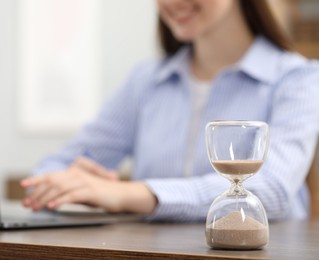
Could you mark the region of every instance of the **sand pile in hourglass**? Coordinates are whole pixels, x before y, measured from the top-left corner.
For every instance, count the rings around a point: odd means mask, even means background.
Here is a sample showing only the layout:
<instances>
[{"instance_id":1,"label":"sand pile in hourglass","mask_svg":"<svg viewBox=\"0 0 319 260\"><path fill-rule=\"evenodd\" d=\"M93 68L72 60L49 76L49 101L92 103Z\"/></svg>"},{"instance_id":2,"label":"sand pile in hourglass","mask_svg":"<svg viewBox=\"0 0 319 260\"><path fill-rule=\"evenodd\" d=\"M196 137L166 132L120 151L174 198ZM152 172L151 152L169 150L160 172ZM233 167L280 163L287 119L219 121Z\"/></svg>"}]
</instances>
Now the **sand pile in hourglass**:
<instances>
[{"instance_id":1,"label":"sand pile in hourglass","mask_svg":"<svg viewBox=\"0 0 319 260\"><path fill-rule=\"evenodd\" d=\"M207 243L213 247L232 248L236 246L243 249L257 247L261 247L267 244L268 240L268 230L266 226L258 221L248 216L244 216L242 212L238 211L235 211L221 218L214 223L212 223L208 229L206 229L207 235L206 233Z\"/></svg>"}]
</instances>

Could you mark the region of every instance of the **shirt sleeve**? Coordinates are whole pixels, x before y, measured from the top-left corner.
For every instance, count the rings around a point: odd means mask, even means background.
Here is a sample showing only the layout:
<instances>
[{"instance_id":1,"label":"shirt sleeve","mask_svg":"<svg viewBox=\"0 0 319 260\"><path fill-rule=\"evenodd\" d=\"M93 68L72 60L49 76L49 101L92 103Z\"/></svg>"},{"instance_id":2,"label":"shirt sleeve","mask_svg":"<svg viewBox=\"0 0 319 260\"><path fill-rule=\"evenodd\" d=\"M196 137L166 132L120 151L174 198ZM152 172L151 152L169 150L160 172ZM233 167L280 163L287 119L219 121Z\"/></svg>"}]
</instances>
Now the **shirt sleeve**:
<instances>
[{"instance_id":1,"label":"shirt sleeve","mask_svg":"<svg viewBox=\"0 0 319 260\"><path fill-rule=\"evenodd\" d=\"M260 172L253 176L244 183L245 187L259 197L265 208L269 219L274 220L288 218L291 210L291 201L294 200L303 185L312 160L318 136L319 126L319 109L318 105L319 95L319 68L317 62L291 71L277 85L272 97L272 106L268 121L270 128L270 142L267 158ZM205 219L210 205L217 196L230 187L229 182L216 174L208 174L203 176L184 179L149 179L144 182L156 196L159 203L149 220L171 219L178 221L199 221Z\"/></svg>"},{"instance_id":2,"label":"shirt sleeve","mask_svg":"<svg viewBox=\"0 0 319 260\"><path fill-rule=\"evenodd\" d=\"M116 91L114 95L103 104L100 111L94 119L83 127L64 147L54 154L50 155L42 161L34 171L35 175L62 170L69 166L73 162L76 157L85 155L89 157L100 164L109 169L115 169L124 157L132 153L137 121L139 100L141 92L143 74L145 69L145 64L141 64L133 70L125 83Z\"/></svg>"}]
</instances>

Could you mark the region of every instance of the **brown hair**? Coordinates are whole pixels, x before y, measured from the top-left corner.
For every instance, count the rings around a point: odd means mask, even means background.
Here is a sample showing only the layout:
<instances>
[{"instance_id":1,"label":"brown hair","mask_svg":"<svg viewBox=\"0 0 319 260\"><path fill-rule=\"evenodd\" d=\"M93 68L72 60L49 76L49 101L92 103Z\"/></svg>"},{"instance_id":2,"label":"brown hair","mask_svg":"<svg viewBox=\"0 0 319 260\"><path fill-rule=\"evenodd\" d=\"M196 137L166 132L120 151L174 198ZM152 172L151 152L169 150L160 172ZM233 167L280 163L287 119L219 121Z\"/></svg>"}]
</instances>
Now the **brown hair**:
<instances>
[{"instance_id":1,"label":"brown hair","mask_svg":"<svg viewBox=\"0 0 319 260\"><path fill-rule=\"evenodd\" d=\"M243 15L253 35L257 35L259 34L264 36L274 44L280 48L286 50L292 50L292 44L287 35L283 30L275 18L267 0L239 0ZM182 46L190 44L190 43L178 41L173 35L171 31L159 16L158 28L160 43L161 47L166 55L170 56L176 53Z\"/></svg>"}]
</instances>

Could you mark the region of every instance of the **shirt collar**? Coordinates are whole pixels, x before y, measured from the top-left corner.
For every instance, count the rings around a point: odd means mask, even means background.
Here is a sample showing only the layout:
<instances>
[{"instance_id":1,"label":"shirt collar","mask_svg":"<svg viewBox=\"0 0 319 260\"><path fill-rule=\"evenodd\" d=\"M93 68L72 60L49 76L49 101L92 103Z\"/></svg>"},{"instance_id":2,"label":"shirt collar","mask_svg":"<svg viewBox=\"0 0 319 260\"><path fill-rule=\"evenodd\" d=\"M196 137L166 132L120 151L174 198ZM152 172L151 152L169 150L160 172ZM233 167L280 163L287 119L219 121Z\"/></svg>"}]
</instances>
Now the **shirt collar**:
<instances>
[{"instance_id":1,"label":"shirt collar","mask_svg":"<svg viewBox=\"0 0 319 260\"><path fill-rule=\"evenodd\" d=\"M158 85L159 84L167 80L178 77L179 79L182 78L187 75L189 68L188 68L190 53L190 47L186 46L184 47L183 47L173 56L163 60L163 61L160 65L159 71L155 77L155 81Z\"/></svg>"},{"instance_id":2,"label":"shirt collar","mask_svg":"<svg viewBox=\"0 0 319 260\"><path fill-rule=\"evenodd\" d=\"M257 36L252 45L242 58L233 68L241 71L253 78L262 82L271 83L275 81L278 76L278 68L280 57L282 51L263 36ZM191 49L188 45L180 49L175 55L166 59L161 63L159 71L155 78L155 82L158 84L170 79L176 79L187 78L187 74L189 71L189 60Z\"/></svg>"},{"instance_id":3,"label":"shirt collar","mask_svg":"<svg viewBox=\"0 0 319 260\"><path fill-rule=\"evenodd\" d=\"M252 45L237 65L237 68L251 77L257 80L268 83L272 83L277 79L279 71L279 64L280 58L282 51L263 36L258 36Z\"/></svg>"}]
</instances>

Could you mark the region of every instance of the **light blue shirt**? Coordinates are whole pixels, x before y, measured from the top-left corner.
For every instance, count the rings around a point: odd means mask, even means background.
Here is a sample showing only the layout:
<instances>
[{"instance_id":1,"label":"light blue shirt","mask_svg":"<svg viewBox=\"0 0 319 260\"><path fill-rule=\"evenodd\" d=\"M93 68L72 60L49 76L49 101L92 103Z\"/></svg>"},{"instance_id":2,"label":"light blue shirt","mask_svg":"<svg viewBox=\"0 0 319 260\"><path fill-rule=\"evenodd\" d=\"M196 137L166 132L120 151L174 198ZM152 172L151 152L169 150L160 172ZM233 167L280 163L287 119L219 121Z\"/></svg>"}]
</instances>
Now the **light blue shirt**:
<instances>
[{"instance_id":1,"label":"light blue shirt","mask_svg":"<svg viewBox=\"0 0 319 260\"><path fill-rule=\"evenodd\" d=\"M157 197L159 204L149 219L184 221L196 221L205 219L210 205L215 198L230 187L230 183L215 172L209 162L205 147L205 125L211 120L258 120L267 122L270 127L270 142L267 159L260 172L244 182L244 186L260 198L266 210L269 219L306 218L308 213L308 193L304 182L311 162L318 136L319 122L319 68L317 63L308 60L297 54L280 50L262 37L257 37L254 43L238 64L224 70L215 77L200 119L196 120L199 129L193 148L193 159L191 175L185 176L185 161L188 148L188 132L190 128L192 104L190 94L191 77L189 73L189 64L190 50L186 48L182 49L172 58L144 63L134 69L126 82L110 99L106 101L97 117L83 128L63 149L43 160L34 173L39 174L65 169L74 159L88 150L94 160L107 168L115 169L125 157L131 156L134 162L133 173L133 180L142 180Z\"/></svg>"}]
</instances>

